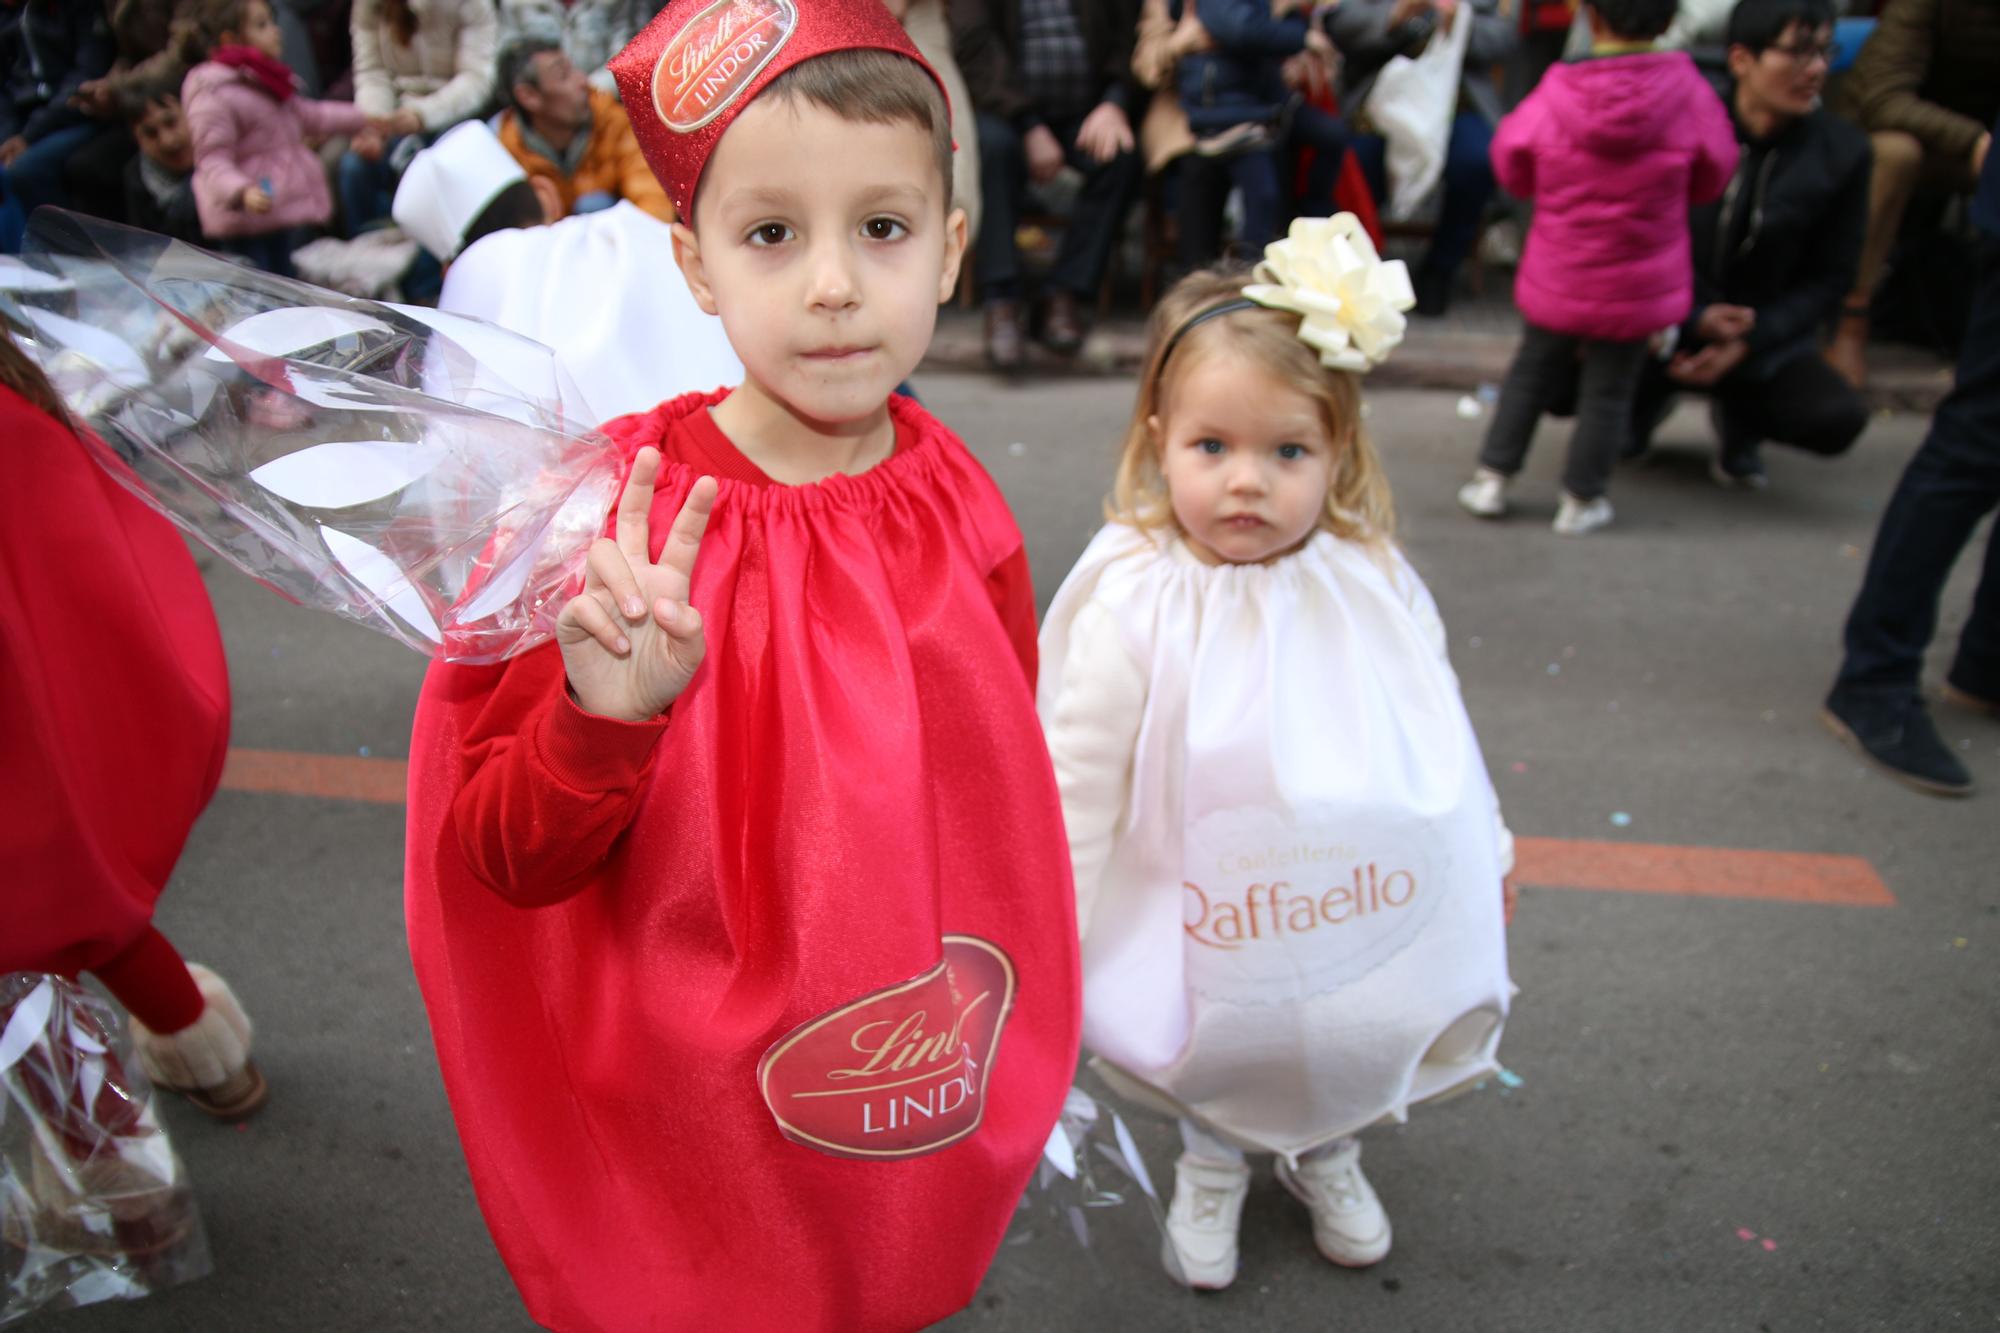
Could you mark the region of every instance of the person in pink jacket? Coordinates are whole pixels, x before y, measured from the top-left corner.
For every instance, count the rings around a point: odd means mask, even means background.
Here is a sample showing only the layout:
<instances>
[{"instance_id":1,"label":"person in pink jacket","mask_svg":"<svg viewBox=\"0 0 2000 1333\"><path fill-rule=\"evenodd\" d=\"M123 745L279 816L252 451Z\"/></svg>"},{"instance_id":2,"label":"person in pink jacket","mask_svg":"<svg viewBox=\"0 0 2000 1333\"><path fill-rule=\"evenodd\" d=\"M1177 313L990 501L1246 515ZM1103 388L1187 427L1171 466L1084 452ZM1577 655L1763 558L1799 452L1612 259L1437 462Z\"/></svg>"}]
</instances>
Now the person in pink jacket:
<instances>
[{"instance_id":1,"label":"person in pink jacket","mask_svg":"<svg viewBox=\"0 0 2000 1333\"><path fill-rule=\"evenodd\" d=\"M1459 492L1459 503L1475 516L1497 518L1506 512L1506 485L1520 471L1539 418L1568 384L1578 384L1576 417L1553 531L1579 536L1602 527L1613 518L1605 487L1630 425L1632 401L1652 339L1688 316L1694 295L1687 210L1718 198L1733 174L1738 152L1727 110L1686 54L1652 49L1676 14L1676 0L1589 0L1593 47L1587 60L1551 67L1538 87L1499 125L1490 150L1498 181L1507 192L1536 206L1514 292L1526 325L1472 479Z\"/></svg>"},{"instance_id":2,"label":"person in pink jacket","mask_svg":"<svg viewBox=\"0 0 2000 1333\"><path fill-rule=\"evenodd\" d=\"M194 193L203 235L212 243L245 256L267 271L290 276L290 253L299 228L326 224L332 213L332 201L325 170L307 138L356 133L371 123L352 103L316 100L296 95L297 76L279 59L282 38L267 0L197 0L182 38L191 67L182 87L182 100L194 147Z\"/></svg>"}]
</instances>

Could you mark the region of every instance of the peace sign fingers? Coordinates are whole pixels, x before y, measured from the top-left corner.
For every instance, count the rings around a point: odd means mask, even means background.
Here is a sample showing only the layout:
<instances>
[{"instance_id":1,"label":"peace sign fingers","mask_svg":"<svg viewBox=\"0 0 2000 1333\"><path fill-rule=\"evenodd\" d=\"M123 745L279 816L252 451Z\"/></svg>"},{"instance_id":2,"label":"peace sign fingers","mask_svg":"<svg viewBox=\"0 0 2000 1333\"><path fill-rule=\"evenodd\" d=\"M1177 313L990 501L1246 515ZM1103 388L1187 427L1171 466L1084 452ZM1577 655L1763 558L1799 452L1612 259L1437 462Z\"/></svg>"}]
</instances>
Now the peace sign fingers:
<instances>
[{"instance_id":1,"label":"peace sign fingers","mask_svg":"<svg viewBox=\"0 0 2000 1333\"><path fill-rule=\"evenodd\" d=\"M717 495L718 483L711 477L700 477L692 486L662 546L656 567L665 578L658 580L655 586L665 598L677 604L687 602L695 560Z\"/></svg>"}]
</instances>

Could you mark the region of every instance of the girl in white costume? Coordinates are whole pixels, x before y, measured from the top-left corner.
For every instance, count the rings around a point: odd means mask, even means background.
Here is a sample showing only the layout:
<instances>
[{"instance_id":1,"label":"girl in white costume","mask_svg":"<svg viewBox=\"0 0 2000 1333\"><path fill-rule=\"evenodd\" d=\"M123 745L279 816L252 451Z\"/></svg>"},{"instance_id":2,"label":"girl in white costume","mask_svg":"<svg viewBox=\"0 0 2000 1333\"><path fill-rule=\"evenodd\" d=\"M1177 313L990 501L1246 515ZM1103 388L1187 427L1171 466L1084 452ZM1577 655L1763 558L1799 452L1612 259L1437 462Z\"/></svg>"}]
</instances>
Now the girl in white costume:
<instances>
[{"instance_id":1,"label":"girl in white costume","mask_svg":"<svg viewBox=\"0 0 2000 1333\"><path fill-rule=\"evenodd\" d=\"M1155 310L1144 379L1103 528L1064 583L1043 625L1040 706L1063 799L1083 929L1084 1042L1114 1085L1180 1117L1183 1140L1164 1256L1168 1270L1197 1288L1221 1288L1234 1279L1247 1150L1276 1153L1278 1179L1311 1209L1317 1247L1333 1263L1361 1267L1388 1254L1390 1224L1359 1167L1356 1131L1491 1075L1510 993L1503 934L1513 850L1447 658L1445 633L1432 598L1395 545L1387 480L1361 431L1358 375L1396 344L1411 297L1402 264L1382 264L1352 216L1298 221L1254 274L1195 273Z\"/></svg>"}]
</instances>

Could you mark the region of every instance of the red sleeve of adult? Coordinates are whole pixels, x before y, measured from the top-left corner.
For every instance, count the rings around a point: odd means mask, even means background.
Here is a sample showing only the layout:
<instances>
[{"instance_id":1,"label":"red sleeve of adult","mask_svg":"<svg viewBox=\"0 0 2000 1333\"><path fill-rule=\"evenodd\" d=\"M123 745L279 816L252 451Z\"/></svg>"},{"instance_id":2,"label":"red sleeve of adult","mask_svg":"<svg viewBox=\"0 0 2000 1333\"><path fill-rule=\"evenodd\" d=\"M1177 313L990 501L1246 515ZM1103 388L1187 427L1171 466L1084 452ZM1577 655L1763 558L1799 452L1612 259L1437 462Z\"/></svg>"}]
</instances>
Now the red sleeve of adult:
<instances>
[{"instance_id":1,"label":"red sleeve of adult","mask_svg":"<svg viewBox=\"0 0 2000 1333\"><path fill-rule=\"evenodd\" d=\"M991 595L1008 637L1021 661L1031 694L1036 689L1038 670L1038 645L1034 586L1024 546L1017 548L992 571L988 578Z\"/></svg>"},{"instance_id":2,"label":"red sleeve of adult","mask_svg":"<svg viewBox=\"0 0 2000 1333\"><path fill-rule=\"evenodd\" d=\"M546 645L509 663L469 729L461 752L466 779L453 804L453 819L465 859L475 876L507 901L524 908L563 901L585 887L633 818L654 749L667 726L666 717L634 724L585 713L569 698L562 659L555 645Z\"/></svg>"}]
</instances>

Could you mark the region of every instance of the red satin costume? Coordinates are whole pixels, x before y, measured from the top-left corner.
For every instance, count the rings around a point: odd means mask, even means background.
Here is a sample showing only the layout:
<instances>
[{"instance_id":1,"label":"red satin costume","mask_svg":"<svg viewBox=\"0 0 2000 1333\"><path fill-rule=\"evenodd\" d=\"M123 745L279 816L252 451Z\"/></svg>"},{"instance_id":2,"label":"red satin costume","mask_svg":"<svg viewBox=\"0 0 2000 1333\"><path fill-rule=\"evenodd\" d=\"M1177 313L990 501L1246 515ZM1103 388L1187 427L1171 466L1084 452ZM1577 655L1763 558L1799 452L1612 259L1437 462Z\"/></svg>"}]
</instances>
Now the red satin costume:
<instances>
[{"instance_id":1,"label":"red satin costume","mask_svg":"<svg viewBox=\"0 0 2000 1333\"><path fill-rule=\"evenodd\" d=\"M216 788L227 746L230 695L222 643L202 579L178 532L115 481L69 430L13 391L0 387L0 429L11 468L0 501L0 801L0 971L94 972L133 1014L158 1032L176 1032L202 1015L203 999L174 949L151 925L153 911L192 826Z\"/></svg>"},{"instance_id":2,"label":"red satin costume","mask_svg":"<svg viewBox=\"0 0 2000 1333\"><path fill-rule=\"evenodd\" d=\"M606 427L627 456L652 443L666 458L651 516L654 554L697 475L718 476L720 491L696 564L691 600L706 618L707 660L664 718L634 725L585 715L568 698L559 651L548 645L500 667L434 666L423 689L412 746L407 891L409 936L448 1091L485 1218L534 1318L557 1329L911 1329L950 1315L972 1297L1051 1129L1074 1070L1079 1010L1073 906L1058 797L1033 707L1034 610L1020 534L995 486L955 437L907 399L891 398L896 452L866 474L795 487L772 484L729 444L705 411L720 395L686 397ZM988 1066L983 1119L965 1138L921 1155L857 1161L787 1139L760 1095L759 1059L800 1025L938 966L945 934L977 936L1009 957L1019 986Z\"/></svg>"}]
</instances>

